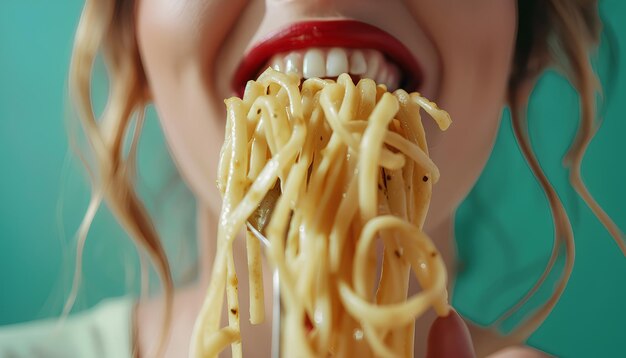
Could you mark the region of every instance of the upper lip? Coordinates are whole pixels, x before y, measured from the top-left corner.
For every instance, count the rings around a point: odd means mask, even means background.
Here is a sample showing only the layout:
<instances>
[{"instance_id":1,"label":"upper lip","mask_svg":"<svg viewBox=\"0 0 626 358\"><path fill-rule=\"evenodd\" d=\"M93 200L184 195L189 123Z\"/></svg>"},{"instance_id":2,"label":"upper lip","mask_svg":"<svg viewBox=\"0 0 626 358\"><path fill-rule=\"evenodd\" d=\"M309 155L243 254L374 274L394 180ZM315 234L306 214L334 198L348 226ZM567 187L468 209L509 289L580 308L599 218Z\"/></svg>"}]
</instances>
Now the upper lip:
<instances>
[{"instance_id":1,"label":"upper lip","mask_svg":"<svg viewBox=\"0 0 626 358\"><path fill-rule=\"evenodd\" d=\"M409 91L417 90L423 81L422 68L417 60L403 43L388 33L372 25L353 20L311 21L295 23L267 37L251 48L239 65L233 77L232 85L237 94L242 95L247 81L256 78L273 54L312 47L368 48L378 50L390 61L396 64L402 72L402 80L401 87Z\"/></svg>"}]
</instances>

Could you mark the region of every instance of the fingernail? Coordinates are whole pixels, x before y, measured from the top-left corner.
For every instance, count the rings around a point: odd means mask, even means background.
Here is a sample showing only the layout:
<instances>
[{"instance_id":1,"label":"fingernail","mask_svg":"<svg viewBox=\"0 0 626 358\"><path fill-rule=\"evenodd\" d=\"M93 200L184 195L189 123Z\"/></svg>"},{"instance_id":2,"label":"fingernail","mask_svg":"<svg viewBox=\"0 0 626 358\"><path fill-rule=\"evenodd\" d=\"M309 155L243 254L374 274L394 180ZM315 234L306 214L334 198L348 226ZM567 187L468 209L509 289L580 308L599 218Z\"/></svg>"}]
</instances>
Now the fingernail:
<instances>
[{"instance_id":1,"label":"fingernail","mask_svg":"<svg viewBox=\"0 0 626 358\"><path fill-rule=\"evenodd\" d=\"M474 358L475 355L471 338L468 328L463 320L456 311L452 310L447 317L438 317L431 326L428 338L427 358Z\"/></svg>"}]
</instances>

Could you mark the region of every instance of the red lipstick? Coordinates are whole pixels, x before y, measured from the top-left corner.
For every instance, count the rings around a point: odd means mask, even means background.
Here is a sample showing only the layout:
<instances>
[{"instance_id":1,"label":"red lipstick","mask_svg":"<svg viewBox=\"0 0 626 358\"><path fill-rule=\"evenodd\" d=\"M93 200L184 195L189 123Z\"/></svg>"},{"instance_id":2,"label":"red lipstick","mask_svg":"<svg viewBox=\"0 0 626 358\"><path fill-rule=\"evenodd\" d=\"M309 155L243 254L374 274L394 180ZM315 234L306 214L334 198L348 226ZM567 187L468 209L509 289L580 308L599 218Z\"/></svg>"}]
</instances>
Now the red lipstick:
<instances>
[{"instance_id":1,"label":"red lipstick","mask_svg":"<svg viewBox=\"0 0 626 358\"><path fill-rule=\"evenodd\" d=\"M390 34L374 26L362 22L350 20L343 20L339 21L312 21L296 23L269 36L254 46L243 59L235 73L232 82L233 89L242 96L247 81L256 78L273 55L278 53L313 47L334 47L372 49L380 51L388 61L396 64L402 72L402 79L400 87L409 91L417 90L422 83L423 75L421 66L405 45Z\"/></svg>"}]
</instances>

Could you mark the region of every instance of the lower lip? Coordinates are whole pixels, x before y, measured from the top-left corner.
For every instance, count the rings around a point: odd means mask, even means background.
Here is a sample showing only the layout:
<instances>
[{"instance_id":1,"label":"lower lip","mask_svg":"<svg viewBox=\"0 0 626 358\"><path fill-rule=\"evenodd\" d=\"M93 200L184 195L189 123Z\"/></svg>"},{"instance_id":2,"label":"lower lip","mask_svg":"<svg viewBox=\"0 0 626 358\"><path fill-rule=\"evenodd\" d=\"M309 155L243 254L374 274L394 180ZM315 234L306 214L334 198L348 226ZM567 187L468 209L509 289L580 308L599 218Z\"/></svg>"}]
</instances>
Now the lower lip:
<instances>
[{"instance_id":1,"label":"lower lip","mask_svg":"<svg viewBox=\"0 0 626 358\"><path fill-rule=\"evenodd\" d=\"M349 20L339 21L313 21L296 23L268 37L253 47L243 59L234 75L232 83L233 88L241 97L247 81L257 77L269 60L274 54L311 47L326 47L367 48L377 50L384 54L389 61L398 65L404 76L401 87L409 91L417 90L422 83L423 77L421 66L406 47L398 39L378 28L365 23Z\"/></svg>"}]
</instances>

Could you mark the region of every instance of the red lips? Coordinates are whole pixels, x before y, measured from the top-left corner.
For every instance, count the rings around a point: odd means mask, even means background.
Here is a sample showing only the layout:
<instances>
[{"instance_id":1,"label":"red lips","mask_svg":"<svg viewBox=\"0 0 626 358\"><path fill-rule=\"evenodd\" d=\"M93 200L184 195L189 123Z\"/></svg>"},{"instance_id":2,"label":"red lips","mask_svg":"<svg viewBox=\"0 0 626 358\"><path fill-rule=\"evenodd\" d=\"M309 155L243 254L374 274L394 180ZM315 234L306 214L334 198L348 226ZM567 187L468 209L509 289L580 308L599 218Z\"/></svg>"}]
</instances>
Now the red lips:
<instances>
[{"instance_id":1,"label":"red lips","mask_svg":"<svg viewBox=\"0 0 626 358\"><path fill-rule=\"evenodd\" d=\"M410 91L417 90L422 82L422 70L420 65L403 43L391 35L376 27L365 23L349 20L339 21L313 21L296 23L268 37L253 47L243 59L234 75L232 83L233 89L241 96L248 80L256 78L273 55L278 53L310 47L336 47L374 49L380 51L388 61L395 63L400 69L403 77L400 87Z\"/></svg>"}]
</instances>

